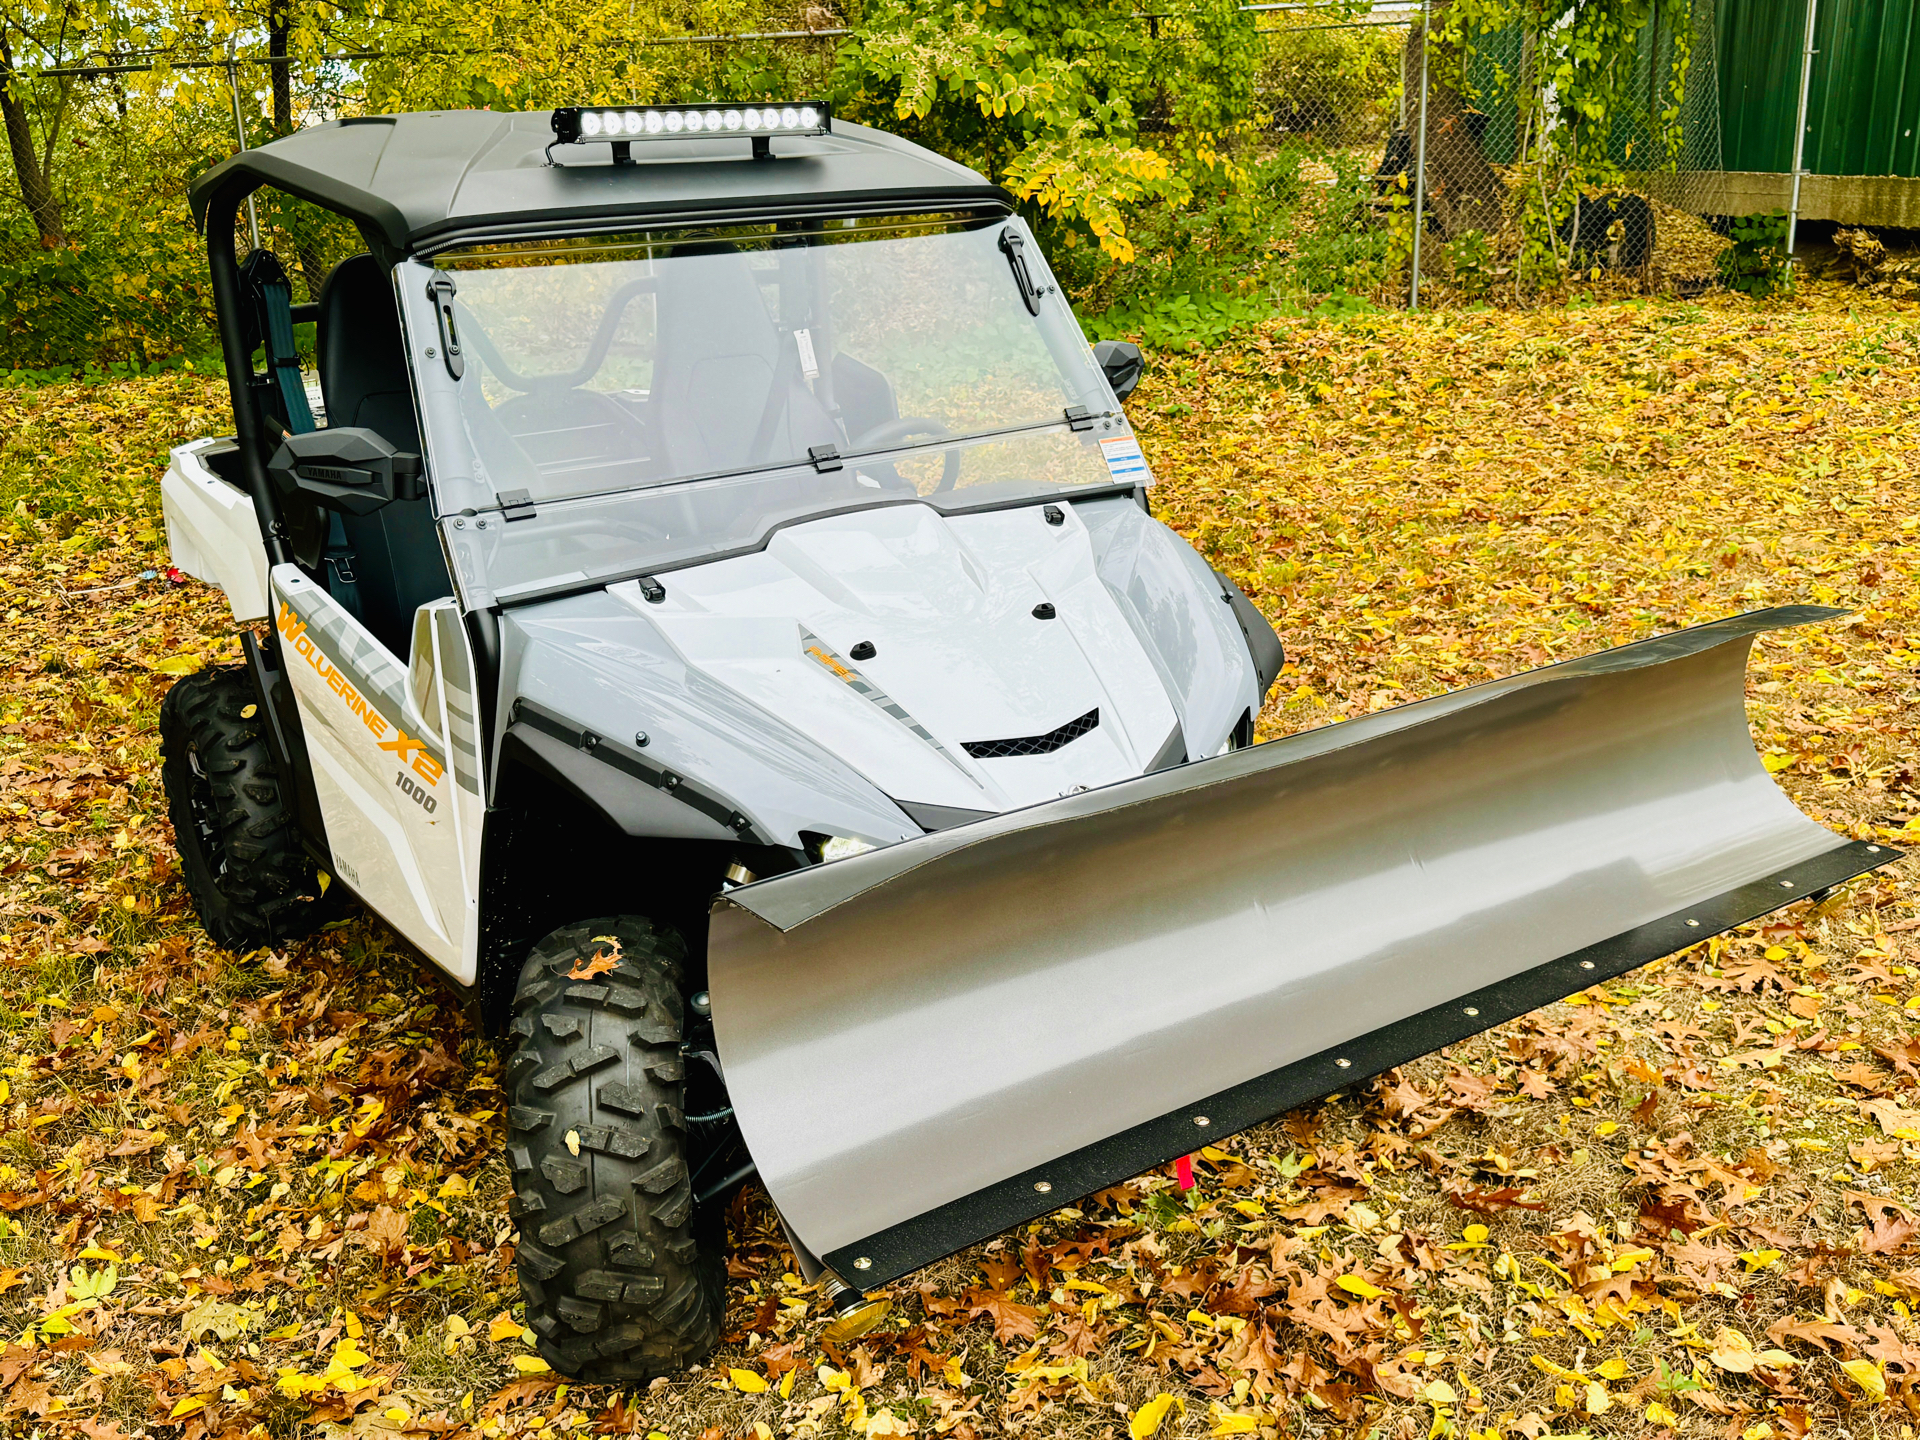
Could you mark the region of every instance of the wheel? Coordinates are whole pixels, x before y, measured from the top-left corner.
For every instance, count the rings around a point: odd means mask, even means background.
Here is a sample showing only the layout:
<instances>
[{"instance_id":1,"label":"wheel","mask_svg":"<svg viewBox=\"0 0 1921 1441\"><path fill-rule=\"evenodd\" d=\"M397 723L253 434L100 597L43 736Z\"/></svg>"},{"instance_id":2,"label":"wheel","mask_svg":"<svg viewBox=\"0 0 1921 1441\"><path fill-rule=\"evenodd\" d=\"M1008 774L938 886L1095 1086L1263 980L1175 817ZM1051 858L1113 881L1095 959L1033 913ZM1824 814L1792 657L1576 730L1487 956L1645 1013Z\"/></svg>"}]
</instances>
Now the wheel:
<instances>
[{"instance_id":1,"label":"wheel","mask_svg":"<svg viewBox=\"0 0 1921 1441\"><path fill-rule=\"evenodd\" d=\"M683 1091L681 968L686 948L677 934L632 915L581 922L555 931L534 947L522 971L511 1026L520 1043L506 1070L509 1111L508 1153L521 1236L515 1259L527 1318L542 1356L559 1373L586 1382L633 1382L669 1374L702 1359L718 1341L724 1304L724 1219L717 1207L697 1212L687 1162Z\"/></svg>"},{"instance_id":2,"label":"wheel","mask_svg":"<svg viewBox=\"0 0 1921 1441\"><path fill-rule=\"evenodd\" d=\"M268 746L254 686L243 666L206 670L179 680L167 691L160 709L162 778L185 881L201 923L217 944L235 953L306 936L338 914L340 891L330 889L302 845Z\"/></svg>"}]
</instances>

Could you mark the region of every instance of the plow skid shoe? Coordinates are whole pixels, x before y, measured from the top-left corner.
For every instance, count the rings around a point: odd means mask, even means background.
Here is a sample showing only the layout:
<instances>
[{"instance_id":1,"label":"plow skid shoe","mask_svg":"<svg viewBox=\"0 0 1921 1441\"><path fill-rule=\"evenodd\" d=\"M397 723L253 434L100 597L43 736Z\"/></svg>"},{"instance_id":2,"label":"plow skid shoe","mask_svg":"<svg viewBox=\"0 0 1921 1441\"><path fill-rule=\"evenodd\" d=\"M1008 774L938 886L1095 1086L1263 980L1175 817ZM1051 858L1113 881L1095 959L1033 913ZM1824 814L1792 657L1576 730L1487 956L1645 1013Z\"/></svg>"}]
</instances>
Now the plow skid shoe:
<instances>
[{"instance_id":1,"label":"plow skid shoe","mask_svg":"<svg viewBox=\"0 0 1921 1441\"><path fill-rule=\"evenodd\" d=\"M1892 849L1848 841L1807 818L1781 793L1754 753L1744 710L1744 665L1755 633L1844 614L1801 606L1736 617L1032 807L737 889L714 903L709 976L721 1061L747 1144L792 1235L846 1280L868 1287L1289 1109L1672 952L1893 859Z\"/></svg>"}]
</instances>

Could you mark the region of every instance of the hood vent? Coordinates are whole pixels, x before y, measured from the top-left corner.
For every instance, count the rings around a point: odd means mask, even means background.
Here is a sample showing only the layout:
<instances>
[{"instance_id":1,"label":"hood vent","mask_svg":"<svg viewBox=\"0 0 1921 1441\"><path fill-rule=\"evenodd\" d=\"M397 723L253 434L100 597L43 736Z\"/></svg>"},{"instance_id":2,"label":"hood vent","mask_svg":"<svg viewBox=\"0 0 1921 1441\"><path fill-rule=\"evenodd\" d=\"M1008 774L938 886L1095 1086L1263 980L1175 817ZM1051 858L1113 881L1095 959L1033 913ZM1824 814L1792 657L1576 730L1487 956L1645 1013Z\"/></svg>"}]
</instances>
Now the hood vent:
<instances>
[{"instance_id":1,"label":"hood vent","mask_svg":"<svg viewBox=\"0 0 1921 1441\"><path fill-rule=\"evenodd\" d=\"M1054 752L1097 727L1099 723L1099 707L1043 735L990 741L962 742L963 749L974 759L994 759L1042 755Z\"/></svg>"}]
</instances>

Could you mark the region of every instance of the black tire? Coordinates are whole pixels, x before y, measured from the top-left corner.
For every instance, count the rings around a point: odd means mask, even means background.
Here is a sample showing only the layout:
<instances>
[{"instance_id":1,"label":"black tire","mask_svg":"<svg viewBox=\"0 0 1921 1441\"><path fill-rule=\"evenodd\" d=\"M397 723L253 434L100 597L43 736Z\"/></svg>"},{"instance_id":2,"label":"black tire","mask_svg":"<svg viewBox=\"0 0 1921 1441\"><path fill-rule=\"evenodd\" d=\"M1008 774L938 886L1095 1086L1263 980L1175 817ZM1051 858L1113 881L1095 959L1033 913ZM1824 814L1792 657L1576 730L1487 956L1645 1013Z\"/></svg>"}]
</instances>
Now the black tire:
<instances>
[{"instance_id":1,"label":"black tire","mask_svg":"<svg viewBox=\"0 0 1921 1441\"><path fill-rule=\"evenodd\" d=\"M201 923L219 946L236 953L306 936L339 913L340 889L323 885L318 868L302 847L270 752L254 686L244 666L204 670L175 682L164 697L159 712L163 780L183 876Z\"/></svg>"},{"instance_id":2,"label":"black tire","mask_svg":"<svg viewBox=\"0 0 1921 1441\"><path fill-rule=\"evenodd\" d=\"M511 1209L522 1230L516 1260L526 1317L541 1355L559 1373L586 1382L639 1382L675 1372L702 1359L718 1341L724 1304L724 1220L716 1213L696 1215L686 1156L683 1086L681 970L686 948L677 934L630 915L582 922L556 930L534 947L522 971L511 1026L520 1043L506 1070L509 1111L508 1158L516 1192ZM616 968L573 980L599 955L617 959Z\"/></svg>"}]
</instances>

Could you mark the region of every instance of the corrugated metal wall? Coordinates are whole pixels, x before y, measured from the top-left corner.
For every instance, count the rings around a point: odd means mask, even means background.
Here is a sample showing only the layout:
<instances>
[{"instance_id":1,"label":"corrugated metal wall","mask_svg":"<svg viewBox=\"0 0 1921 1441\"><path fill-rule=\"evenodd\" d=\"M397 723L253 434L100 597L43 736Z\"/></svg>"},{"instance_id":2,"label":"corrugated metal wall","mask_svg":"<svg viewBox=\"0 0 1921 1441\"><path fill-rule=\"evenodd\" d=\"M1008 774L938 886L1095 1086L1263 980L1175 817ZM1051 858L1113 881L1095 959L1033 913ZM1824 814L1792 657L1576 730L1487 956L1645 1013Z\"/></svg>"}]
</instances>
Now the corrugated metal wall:
<instances>
[{"instance_id":1,"label":"corrugated metal wall","mask_svg":"<svg viewBox=\"0 0 1921 1441\"><path fill-rule=\"evenodd\" d=\"M1817 175L1917 175L1918 42L1921 38L1921 0L1817 0L1815 54L1811 75L1804 168ZM1727 170L1782 173L1791 170L1807 0L1717 0L1717 60L1721 92L1722 163Z\"/></svg>"}]
</instances>

